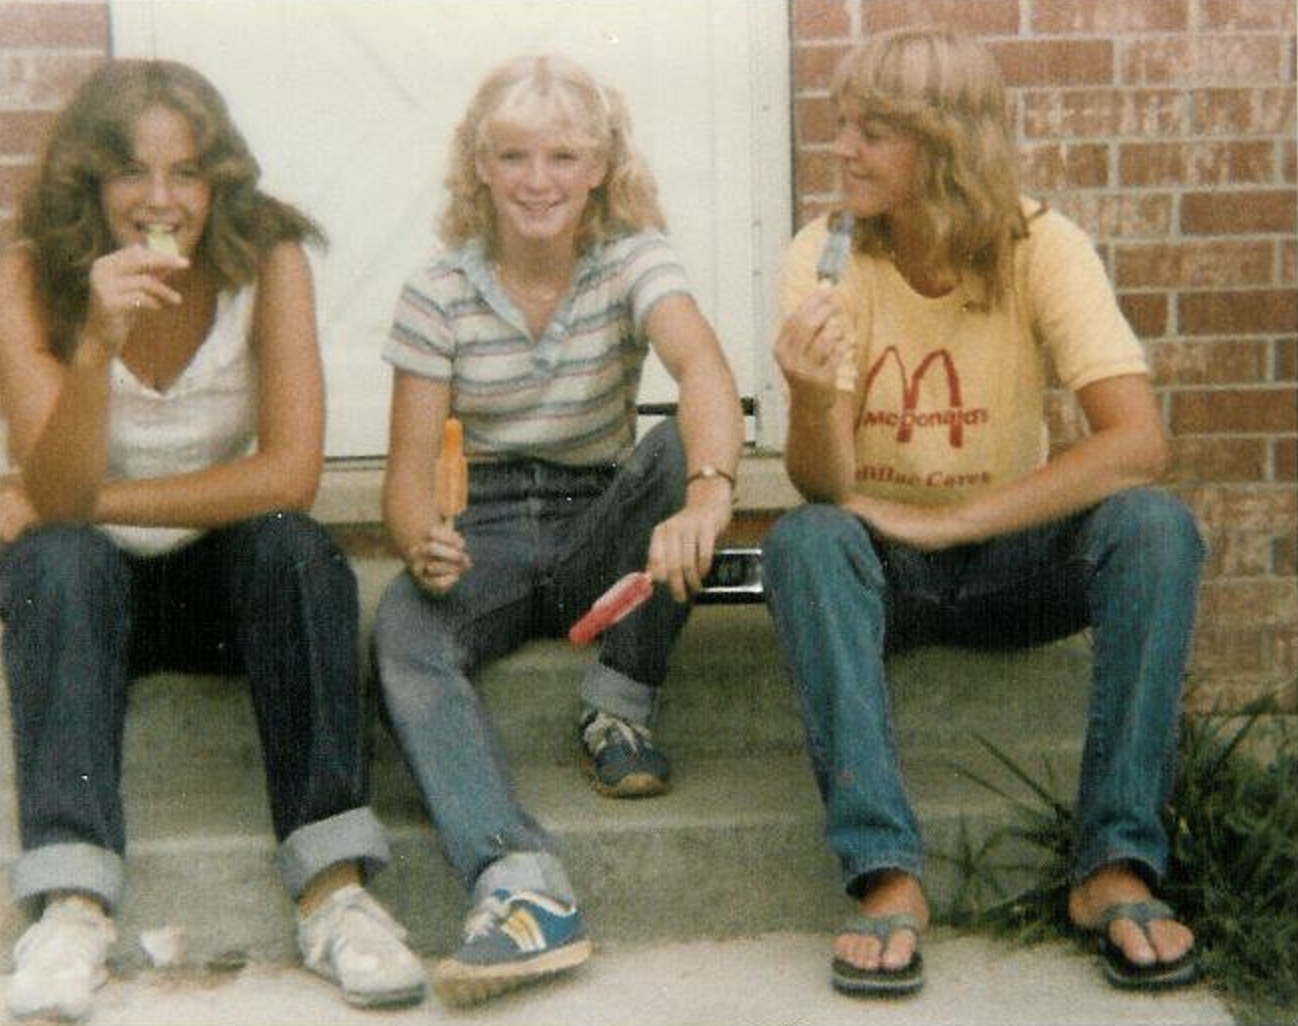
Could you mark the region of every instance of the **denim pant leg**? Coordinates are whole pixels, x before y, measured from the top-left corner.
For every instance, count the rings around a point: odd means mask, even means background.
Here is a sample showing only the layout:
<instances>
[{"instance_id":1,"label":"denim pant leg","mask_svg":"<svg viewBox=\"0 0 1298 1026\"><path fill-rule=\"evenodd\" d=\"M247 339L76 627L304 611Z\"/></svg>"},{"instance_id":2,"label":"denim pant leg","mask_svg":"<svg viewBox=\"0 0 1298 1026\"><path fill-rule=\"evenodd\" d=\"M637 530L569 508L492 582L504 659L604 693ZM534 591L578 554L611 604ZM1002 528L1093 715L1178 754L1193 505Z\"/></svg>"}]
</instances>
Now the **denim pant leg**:
<instances>
[{"instance_id":1,"label":"denim pant leg","mask_svg":"<svg viewBox=\"0 0 1298 1026\"><path fill-rule=\"evenodd\" d=\"M248 519L214 534L223 552L222 570L239 656L247 672L262 745L273 823L280 846L275 861L290 894L296 898L317 873L337 863L356 860L369 873L387 863L390 851L383 831L368 805L368 776L357 644L358 614L356 581L346 558L319 524L301 513L276 513Z\"/></svg>"},{"instance_id":2,"label":"denim pant leg","mask_svg":"<svg viewBox=\"0 0 1298 1026\"><path fill-rule=\"evenodd\" d=\"M868 873L897 868L919 877L922 860L918 826L903 787L893 734L884 662L887 588L882 562L866 529L855 517L833 506L807 505L783 516L763 543L763 569L767 598L781 651L799 697L812 767L827 811L827 838L841 865L848 892L859 895Z\"/></svg>"},{"instance_id":3,"label":"denim pant leg","mask_svg":"<svg viewBox=\"0 0 1298 1026\"><path fill-rule=\"evenodd\" d=\"M5 623L3 651L11 702L23 854L12 867L11 894L18 901L56 890L78 890L96 895L111 909L119 903L123 892L125 839L120 783L124 723L127 702L131 596L131 578L124 558L106 536L93 528L54 525L31 528L0 555L0 613Z\"/></svg>"},{"instance_id":4,"label":"denim pant leg","mask_svg":"<svg viewBox=\"0 0 1298 1026\"><path fill-rule=\"evenodd\" d=\"M1179 501L1153 490L1135 489L1115 495L1088 514L1079 533L1077 555L1084 567L1086 596L1095 638L1095 659L1079 796L1079 830L1073 869L1078 881L1103 866L1120 861L1132 862L1156 880L1167 871L1168 845L1161 814L1173 786L1181 692L1191 636L1204 546L1191 514Z\"/></svg>"},{"instance_id":5,"label":"denim pant leg","mask_svg":"<svg viewBox=\"0 0 1298 1026\"><path fill-rule=\"evenodd\" d=\"M646 565L650 540L655 526L680 510L684 503L685 455L675 419L660 422L638 443L628 460L620 466L606 490L564 529L567 539L557 575L557 586L568 595L567 606L585 611L597 596L621 576ZM653 596L638 609L603 633L599 657L584 674L580 691L583 705L645 725L651 718L659 689L666 675L671 648L690 615L691 604L677 602L666 588L656 588Z\"/></svg>"},{"instance_id":6,"label":"denim pant leg","mask_svg":"<svg viewBox=\"0 0 1298 1026\"><path fill-rule=\"evenodd\" d=\"M562 901L573 902L574 894L549 836L518 803L502 746L483 701L467 675L489 652L496 655L535 631L530 589L521 580L485 581L486 553L447 596L438 599L425 593L405 570L386 588L376 616L373 644L385 704L393 732L419 787L453 870L477 903L494 889L539 891ZM511 592L516 598L490 610L481 609L477 596Z\"/></svg>"}]
</instances>

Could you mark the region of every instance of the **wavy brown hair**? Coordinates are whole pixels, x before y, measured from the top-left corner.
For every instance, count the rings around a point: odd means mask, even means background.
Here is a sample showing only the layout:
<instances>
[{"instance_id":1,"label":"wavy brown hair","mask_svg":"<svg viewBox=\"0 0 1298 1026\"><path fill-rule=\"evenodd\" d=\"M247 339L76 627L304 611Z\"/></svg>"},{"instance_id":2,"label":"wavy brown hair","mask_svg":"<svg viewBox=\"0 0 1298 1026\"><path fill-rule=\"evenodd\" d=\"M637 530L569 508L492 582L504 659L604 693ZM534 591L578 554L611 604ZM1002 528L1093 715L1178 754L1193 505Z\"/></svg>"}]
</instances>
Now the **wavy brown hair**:
<instances>
[{"instance_id":1,"label":"wavy brown hair","mask_svg":"<svg viewBox=\"0 0 1298 1026\"><path fill-rule=\"evenodd\" d=\"M64 360L74 351L89 299L89 271L95 260L116 248L102 212L100 185L132 160L132 128L149 107L162 106L184 118L194 135L199 167L211 187L211 207L196 257L222 290L255 281L263 256L281 241L324 243L322 230L301 211L259 190L260 167L230 117L224 99L210 82L189 66L169 61L119 59L107 62L89 77L57 120L35 182L25 196L20 223L22 234L32 249L39 293L47 313L51 348Z\"/></svg>"},{"instance_id":2,"label":"wavy brown hair","mask_svg":"<svg viewBox=\"0 0 1298 1026\"><path fill-rule=\"evenodd\" d=\"M955 270L971 275L981 286L990 305L1000 302L1011 285L1014 242L1027 236L1027 221L1023 213L1015 138L1003 79L991 54L975 40L944 28L920 27L879 34L863 43L842 60L832 83L832 97L842 117L855 120L880 120L916 140L921 154L918 185L927 236ZM867 252L886 253L890 245L885 218L863 219L856 228L857 246Z\"/></svg>"},{"instance_id":3,"label":"wavy brown hair","mask_svg":"<svg viewBox=\"0 0 1298 1026\"><path fill-rule=\"evenodd\" d=\"M665 227L653 177L631 141L631 121L620 93L597 82L577 63L559 55L531 55L515 58L490 72L478 89L453 134L449 169L444 182L450 198L438 225L440 237L450 246L459 246L481 237L491 251L496 245L495 212L489 190L477 175L476 160L491 144L493 128L502 124L534 125L547 118L562 126L572 145L590 149L608 163L605 179L590 195L577 236L580 249L620 233Z\"/></svg>"}]
</instances>

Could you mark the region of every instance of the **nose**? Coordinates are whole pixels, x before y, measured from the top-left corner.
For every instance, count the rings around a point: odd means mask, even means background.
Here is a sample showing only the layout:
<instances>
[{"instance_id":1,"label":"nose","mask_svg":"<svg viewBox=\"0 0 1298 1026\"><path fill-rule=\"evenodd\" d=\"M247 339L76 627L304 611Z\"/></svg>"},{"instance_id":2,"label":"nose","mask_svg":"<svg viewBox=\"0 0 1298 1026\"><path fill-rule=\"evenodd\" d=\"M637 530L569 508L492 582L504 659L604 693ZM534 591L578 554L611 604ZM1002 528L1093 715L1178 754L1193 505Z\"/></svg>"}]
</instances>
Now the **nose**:
<instances>
[{"instance_id":1,"label":"nose","mask_svg":"<svg viewBox=\"0 0 1298 1026\"><path fill-rule=\"evenodd\" d=\"M548 184L548 169L544 158L539 156L528 161L525 171L524 181L527 186L536 189L543 189Z\"/></svg>"},{"instance_id":2,"label":"nose","mask_svg":"<svg viewBox=\"0 0 1298 1026\"><path fill-rule=\"evenodd\" d=\"M170 177L165 171L155 171L149 176L148 201L149 205L155 207L165 207L171 204L173 197L173 189Z\"/></svg>"}]
</instances>

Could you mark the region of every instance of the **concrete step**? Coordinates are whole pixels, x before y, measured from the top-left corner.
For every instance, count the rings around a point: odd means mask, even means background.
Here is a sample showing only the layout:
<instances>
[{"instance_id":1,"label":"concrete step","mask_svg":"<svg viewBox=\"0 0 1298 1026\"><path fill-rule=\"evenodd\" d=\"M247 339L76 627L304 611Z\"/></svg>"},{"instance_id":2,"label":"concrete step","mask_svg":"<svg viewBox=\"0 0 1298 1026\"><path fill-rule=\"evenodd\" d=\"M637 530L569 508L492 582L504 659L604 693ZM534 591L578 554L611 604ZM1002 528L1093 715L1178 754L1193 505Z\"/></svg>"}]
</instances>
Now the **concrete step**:
<instances>
[{"instance_id":1,"label":"concrete step","mask_svg":"<svg viewBox=\"0 0 1298 1026\"><path fill-rule=\"evenodd\" d=\"M597 941L615 943L675 938L745 936L768 930L829 930L845 912L835 864L823 845L823 813L802 748L802 728L764 607L713 606L696 610L677 649L655 730L676 771L673 792L651 802L611 802L593 795L575 769L576 682L590 654L557 642L535 642L482 672L480 685L506 744L523 800L558 840ZM136 683L128 723L124 780L130 840L129 887L116 958L139 963L138 932L171 923L186 928L195 965L228 957L256 961L292 958L291 912L270 866L273 844L250 702L240 682L222 678L160 675ZM940 855L958 851L963 831L974 842L1008 821L1006 805L961 775L959 768L995 773L972 734L985 735L1033 768L1050 758L1071 787L1082 733L1089 656L1085 639L1073 639L1026 655L923 650L892 660L894 718L908 784L930 848L929 889L938 907L955 895L959 876ZM455 942L465 897L447 868L403 763L375 716L374 805L391 832L395 862L376 882L376 891L410 929L416 947L427 953L443 952ZM6 869L18 852L6 701L0 705L0 865ZM357 560L367 627L378 593L396 568L389 560ZM0 928L0 952L6 957L23 921L6 905Z\"/></svg>"}]
</instances>

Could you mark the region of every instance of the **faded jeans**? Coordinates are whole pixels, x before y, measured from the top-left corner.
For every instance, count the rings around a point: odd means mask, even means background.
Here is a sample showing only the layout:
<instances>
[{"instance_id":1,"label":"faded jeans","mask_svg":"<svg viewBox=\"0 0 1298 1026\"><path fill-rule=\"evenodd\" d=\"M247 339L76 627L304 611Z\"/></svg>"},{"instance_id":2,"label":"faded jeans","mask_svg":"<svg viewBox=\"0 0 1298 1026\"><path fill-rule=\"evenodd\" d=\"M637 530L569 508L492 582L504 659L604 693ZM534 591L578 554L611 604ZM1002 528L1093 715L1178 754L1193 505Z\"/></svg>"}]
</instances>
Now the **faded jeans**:
<instances>
[{"instance_id":1,"label":"faded jeans","mask_svg":"<svg viewBox=\"0 0 1298 1026\"><path fill-rule=\"evenodd\" d=\"M1093 628L1094 658L1087 733L1082 760L1073 874L1079 881L1104 865L1125 861L1154 880L1165 873L1169 848L1160 816L1173 784L1180 696L1193 621L1203 546L1192 517L1179 502L1159 492L1134 488L1063 520L980 543L929 554L879 540L853 515L833 506L807 505L781 518L764 543L764 581L780 647L800 700L811 764L827 811L827 836L849 893L858 896L868 887L870 875L889 868L921 875L920 831L902 784L890 718L884 654L920 644L941 643L990 647L1025 647Z\"/></svg>"},{"instance_id":2,"label":"faded jeans","mask_svg":"<svg viewBox=\"0 0 1298 1026\"><path fill-rule=\"evenodd\" d=\"M339 862L357 860L368 870L385 864L389 851L382 829L366 804L367 782L358 660L356 583L346 560L320 526L303 514L277 512L214 530L176 552L145 558L129 555L93 526L53 525L33 527L0 554L0 614L4 621L3 651L12 708L23 854L13 867L11 894L19 901L61 889L93 893L111 909L119 905L124 887L125 829L120 784L129 684L137 676L165 669L247 674L260 735L274 830L280 844L275 861L289 893L296 898L315 874ZM220 732L223 724L209 723L203 729Z\"/></svg>"},{"instance_id":3,"label":"faded jeans","mask_svg":"<svg viewBox=\"0 0 1298 1026\"><path fill-rule=\"evenodd\" d=\"M521 807L514 792L502 746L482 700L469 679L475 669L535 637L560 637L619 576L645 566L653 527L680 509L684 499L684 455L674 420L650 430L621 467L570 468L534 460L470 465L470 503L455 525L465 538L473 565L445 596L431 596L404 570L387 589L380 604L374 630L375 658L393 732L418 784L451 865L476 903L496 889L537 891L568 902L574 895L547 832ZM690 611L661 587L647 603L603 634L598 659L587 670L579 688L583 705L643 724L650 720L672 645Z\"/></svg>"}]
</instances>

